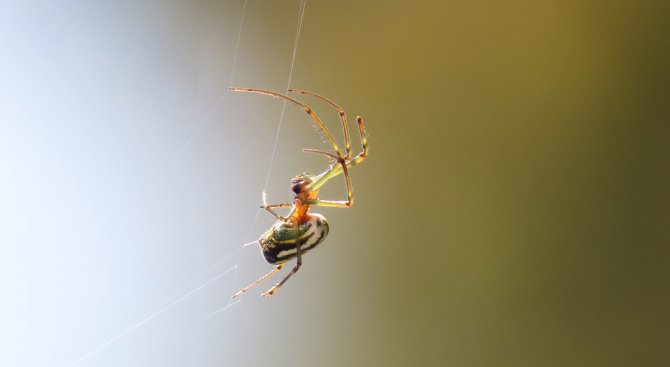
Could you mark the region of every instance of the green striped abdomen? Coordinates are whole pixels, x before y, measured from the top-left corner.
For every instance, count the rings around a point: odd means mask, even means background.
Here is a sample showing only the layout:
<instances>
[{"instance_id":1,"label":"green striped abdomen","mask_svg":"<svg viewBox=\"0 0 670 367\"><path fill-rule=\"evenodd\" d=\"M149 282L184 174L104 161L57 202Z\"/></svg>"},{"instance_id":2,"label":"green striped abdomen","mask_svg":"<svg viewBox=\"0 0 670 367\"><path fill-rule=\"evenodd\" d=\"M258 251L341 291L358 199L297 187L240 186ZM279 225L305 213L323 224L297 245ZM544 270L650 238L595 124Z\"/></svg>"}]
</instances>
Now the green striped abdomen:
<instances>
[{"instance_id":1,"label":"green striped abdomen","mask_svg":"<svg viewBox=\"0 0 670 367\"><path fill-rule=\"evenodd\" d=\"M277 264L285 262L297 256L295 228L293 224L281 221L277 221L258 241L260 244L262 252L267 262L271 264ZM298 235L302 255L316 246L327 236L329 230L329 226L326 220L322 215L316 214L310 214L310 219L298 227L299 237Z\"/></svg>"}]
</instances>

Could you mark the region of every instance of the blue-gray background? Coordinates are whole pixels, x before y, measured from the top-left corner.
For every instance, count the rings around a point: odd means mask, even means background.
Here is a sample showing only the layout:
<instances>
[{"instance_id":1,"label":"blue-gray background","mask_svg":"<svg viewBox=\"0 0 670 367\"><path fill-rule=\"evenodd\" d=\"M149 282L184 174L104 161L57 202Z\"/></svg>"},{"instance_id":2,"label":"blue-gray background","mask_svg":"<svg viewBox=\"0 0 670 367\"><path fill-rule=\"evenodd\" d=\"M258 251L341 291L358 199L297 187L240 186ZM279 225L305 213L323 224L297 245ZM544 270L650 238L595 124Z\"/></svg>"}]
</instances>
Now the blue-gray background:
<instances>
[{"instance_id":1,"label":"blue-gray background","mask_svg":"<svg viewBox=\"0 0 670 367\"><path fill-rule=\"evenodd\" d=\"M230 294L269 269L254 246L238 251L273 222L264 212L254 221L270 163L282 102L265 97L227 93L243 1L0 1L0 366L112 366L661 366L670 364L668 287L670 196L668 30L669 2L549 1L310 1L307 5L291 86L322 93L367 120L371 158L351 173L357 201L352 209L323 209L332 231L324 245L307 256L302 271L269 301L258 296L271 280L225 311ZM299 1L248 1L231 84L282 91L287 84ZM322 170L325 160L300 153L301 148L325 148L303 113L291 107L286 112L267 186L270 201L289 200L288 182L297 172ZM313 103L319 113L339 136L336 116L323 104ZM336 198L345 193L339 180L323 191L324 197ZM126 334L122 333L152 315L157 315Z\"/></svg>"}]
</instances>

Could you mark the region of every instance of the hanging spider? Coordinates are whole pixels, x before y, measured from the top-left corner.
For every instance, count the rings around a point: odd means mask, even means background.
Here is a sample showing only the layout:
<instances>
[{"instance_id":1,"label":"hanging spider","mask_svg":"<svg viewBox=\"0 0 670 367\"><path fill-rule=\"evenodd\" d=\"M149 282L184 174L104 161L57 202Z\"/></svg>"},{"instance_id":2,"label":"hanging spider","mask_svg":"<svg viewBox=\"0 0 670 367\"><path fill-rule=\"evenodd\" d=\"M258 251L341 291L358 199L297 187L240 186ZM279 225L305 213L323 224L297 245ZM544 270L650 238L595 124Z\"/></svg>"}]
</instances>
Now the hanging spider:
<instances>
[{"instance_id":1,"label":"hanging spider","mask_svg":"<svg viewBox=\"0 0 670 367\"><path fill-rule=\"evenodd\" d=\"M322 215L309 212L310 206L339 207L351 207L354 201L348 169L364 161L368 154L368 148L365 130L360 116L356 117L362 144L362 151L352 159L349 132L345 113L343 109L329 99L314 93L298 90L288 90L288 92L315 97L326 102L338 112L344 132L346 155L342 151L326 127L310 107L288 96L270 91L248 88L229 88L233 91L257 93L271 96L289 101L303 109L321 130L332 146L336 154L314 149L303 149L304 152L324 155L335 160L325 171L317 175L305 173L298 175L291 180L291 189L295 195L292 203L268 204L265 191L262 196L263 203L261 207L277 218L273 226L259 238L258 242L266 261L276 266L268 273L235 294L233 298L238 297L282 268L288 260L296 258L296 265L285 277L261 296L270 297L293 275L301 268L303 254L312 249L324 240L329 231L329 225ZM340 174L344 174L348 196L347 200L338 201L318 199L319 190L326 182ZM286 217L279 215L273 208L290 207L290 212Z\"/></svg>"}]
</instances>

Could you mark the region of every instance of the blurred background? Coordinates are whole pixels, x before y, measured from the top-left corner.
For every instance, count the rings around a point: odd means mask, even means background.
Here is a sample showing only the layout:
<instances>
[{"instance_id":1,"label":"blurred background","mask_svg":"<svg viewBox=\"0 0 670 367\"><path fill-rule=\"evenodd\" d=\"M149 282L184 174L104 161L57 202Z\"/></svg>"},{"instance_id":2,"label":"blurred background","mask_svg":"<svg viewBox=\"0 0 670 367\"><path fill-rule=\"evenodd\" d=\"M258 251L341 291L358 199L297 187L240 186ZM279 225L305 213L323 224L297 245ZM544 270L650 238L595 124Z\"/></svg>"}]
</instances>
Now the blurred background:
<instances>
[{"instance_id":1,"label":"blurred background","mask_svg":"<svg viewBox=\"0 0 670 367\"><path fill-rule=\"evenodd\" d=\"M229 85L284 91L288 83L300 1L248 0L242 17L243 1L106 1L0 1L0 366L667 366L670 362L669 274L670 144L670 4L666 1L403 1L309 1L306 5L290 86L323 94L345 107L351 120L362 114L369 132L370 158L351 172L357 204L350 209L321 208L332 229L325 243L305 257L303 268L271 300L260 297L285 271L232 304L229 296L270 269L253 242L274 220L258 208L265 187L271 202L288 202L290 177L305 171L320 172L328 164L322 157L303 154L301 148L328 148L302 111L288 105L277 134L283 102L268 97L227 92ZM327 105L304 97L340 138L337 116ZM344 198L344 182L336 179L322 191L322 198Z\"/></svg>"}]
</instances>

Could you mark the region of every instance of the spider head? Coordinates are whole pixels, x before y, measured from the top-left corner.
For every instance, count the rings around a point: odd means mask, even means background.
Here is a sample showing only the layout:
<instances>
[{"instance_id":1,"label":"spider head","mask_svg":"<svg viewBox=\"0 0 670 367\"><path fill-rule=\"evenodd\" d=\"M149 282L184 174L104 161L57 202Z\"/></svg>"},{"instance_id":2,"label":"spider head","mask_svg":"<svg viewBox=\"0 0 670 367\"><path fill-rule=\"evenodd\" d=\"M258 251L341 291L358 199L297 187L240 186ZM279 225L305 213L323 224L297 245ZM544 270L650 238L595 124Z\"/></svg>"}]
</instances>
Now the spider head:
<instances>
[{"instance_id":1,"label":"spider head","mask_svg":"<svg viewBox=\"0 0 670 367\"><path fill-rule=\"evenodd\" d=\"M313 175L308 173L304 173L294 177L291 181L291 191L297 195L304 194L309 192L309 185L313 182L312 179Z\"/></svg>"}]
</instances>

